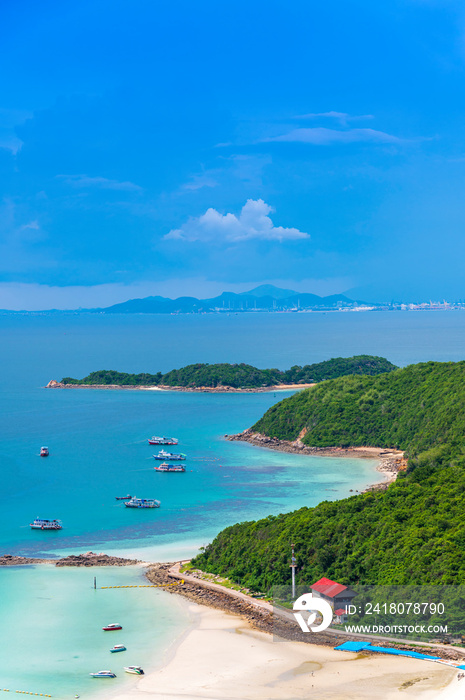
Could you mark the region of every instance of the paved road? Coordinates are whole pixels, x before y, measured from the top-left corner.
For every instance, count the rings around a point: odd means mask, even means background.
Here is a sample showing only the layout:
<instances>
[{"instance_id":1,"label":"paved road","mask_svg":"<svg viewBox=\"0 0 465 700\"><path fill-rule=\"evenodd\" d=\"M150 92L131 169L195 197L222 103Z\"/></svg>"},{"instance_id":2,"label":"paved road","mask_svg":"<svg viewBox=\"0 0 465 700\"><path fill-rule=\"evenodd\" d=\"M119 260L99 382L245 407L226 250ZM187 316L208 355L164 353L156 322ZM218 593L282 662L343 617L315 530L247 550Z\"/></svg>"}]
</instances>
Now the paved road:
<instances>
[{"instance_id":1,"label":"paved road","mask_svg":"<svg viewBox=\"0 0 465 700\"><path fill-rule=\"evenodd\" d=\"M266 601L254 598L246 594L209 581L206 581L185 573L180 574L180 567L187 561L182 561L176 563L169 571L170 575L176 578L184 580L202 587L217 591L242 600L255 607L264 609L289 620L293 620L292 612L288 609L273 605ZM460 648L449 645L426 642L417 642L411 639L393 638L377 635L371 635L347 632L337 629L327 629L324 633L339 637L346 636L351 639L371 641L389 642L412 645L417 643L423 646L431 647L432 651L436 650L451 650L451 648L459 654L465 657L465 649Z\"/></svg>"}]
</instances>

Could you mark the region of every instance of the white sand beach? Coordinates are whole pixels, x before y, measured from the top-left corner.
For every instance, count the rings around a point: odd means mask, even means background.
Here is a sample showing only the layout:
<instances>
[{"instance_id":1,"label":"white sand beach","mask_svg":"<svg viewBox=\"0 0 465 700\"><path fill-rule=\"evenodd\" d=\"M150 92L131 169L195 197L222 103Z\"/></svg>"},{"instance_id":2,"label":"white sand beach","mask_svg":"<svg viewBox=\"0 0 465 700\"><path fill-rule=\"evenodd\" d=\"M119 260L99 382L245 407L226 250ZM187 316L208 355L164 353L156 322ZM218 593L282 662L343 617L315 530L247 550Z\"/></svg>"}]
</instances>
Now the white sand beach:
<instances>
[{"instance_id":1,"label":"white sand beach","mask_svg":"<svg viewBox=\"0 0 465 700\"><path fill-rule=\"evenodd\" d=\"M364 656L360 654L335 651L331 648L300 643L274 641L270 635L254 630L243 620L233 615L192 603L186 603L194 621L192 629L186 633L157 670L141 678L134 677L133 689L114 696L114 700L137 700L144 698L151 700L297 700L315 697L319 700L386 700L416 698L423 700L456 700L465 696L465 680L463 680L463 695L449 694L462 689L455 670L443 665L414 659L384 656Z\"/></svg>"}]
</instances>

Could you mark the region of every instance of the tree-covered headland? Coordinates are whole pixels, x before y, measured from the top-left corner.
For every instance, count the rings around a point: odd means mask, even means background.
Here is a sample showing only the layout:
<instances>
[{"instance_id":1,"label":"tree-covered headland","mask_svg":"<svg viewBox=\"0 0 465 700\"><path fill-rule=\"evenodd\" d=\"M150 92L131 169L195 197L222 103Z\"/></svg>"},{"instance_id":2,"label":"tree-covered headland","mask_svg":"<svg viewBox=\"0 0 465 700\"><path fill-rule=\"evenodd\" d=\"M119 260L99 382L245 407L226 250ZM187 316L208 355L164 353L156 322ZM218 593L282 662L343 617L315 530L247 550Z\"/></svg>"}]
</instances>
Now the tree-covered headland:
<instances>
[{"instance_id":1,"label":"tree-covered headland","mask_svg":"<svg viewBox=\"0 0 465 700\"><path fill-rule=\"evenodd\" d=\"M258 388L275 386L281 384L306 384L334 378L350 374L373 375L394 370L395 366L384 358L363 355L349 358L335 358L319 363L303 366L295 366L286 371L275 369L260 369L244 363L238 364L194 364L163 374L159 372L155 374L142 373L138 374L131 374L108 370L95 371L82 379L66 377L61 380L62 384L75 385L161 386L179 386L188 388L209 387Z\"/></svg>"},{"instance_id":2,"label":"tree-covered headland","mask_svg":"<svg viewBox=\"0 0 465 700\"><path fill-rule=\"evenodd\" d=\"M332 502L324 502L313 508L304 507L294 512L231 526L222 531L194 560L194 565L206 571L224 575L253 589L270 591L271 585L289 583L289 543L295 542L298 568L297 581L307 584L323 576L348 584L465 583L465 362L451 363L430 362L411 366L377 376L347 376L325 382L282 401L270 408L252 428L271 437L293 440L305 429L304 443L310 446L353 446L362 445L403 449L408 457L408 467L387 490L367 493Z\"/></svg>"}]
</instances>

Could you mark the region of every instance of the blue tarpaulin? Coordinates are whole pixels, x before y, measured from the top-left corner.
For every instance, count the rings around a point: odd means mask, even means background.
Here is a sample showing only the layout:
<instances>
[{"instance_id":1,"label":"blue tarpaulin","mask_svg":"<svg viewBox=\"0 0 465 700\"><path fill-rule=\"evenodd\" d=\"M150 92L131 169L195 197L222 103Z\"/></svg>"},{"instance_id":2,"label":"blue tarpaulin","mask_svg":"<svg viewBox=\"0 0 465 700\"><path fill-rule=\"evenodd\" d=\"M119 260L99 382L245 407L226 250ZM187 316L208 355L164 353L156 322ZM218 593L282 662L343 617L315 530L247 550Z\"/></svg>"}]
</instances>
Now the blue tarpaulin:
<instances>
[{"instance_id":1,"label":"blue tarpaulin","mask_svg":"<svg viewBox=\"0 0 465 700\"><path fill-rule=\"evenodd\" d=\"M376 646L373 646L368 642L348 641L334 648L340 650L357 652L363 650L394 655L404 656L433 661L440 660L440 657L428 655L413 651L405 650L401 650Z\"/></svg>"},{"instance_id":2,"label":"blue tarpaulin","mask_svg":"<svg viewBox=\"0 0 465 700\"><path fill-rule=\"evenodd\" d=\"M348 641L339 646L335 647L336 650L352 651L356 652L370 646L370 642Z\"/></svg>"}]
</instances>

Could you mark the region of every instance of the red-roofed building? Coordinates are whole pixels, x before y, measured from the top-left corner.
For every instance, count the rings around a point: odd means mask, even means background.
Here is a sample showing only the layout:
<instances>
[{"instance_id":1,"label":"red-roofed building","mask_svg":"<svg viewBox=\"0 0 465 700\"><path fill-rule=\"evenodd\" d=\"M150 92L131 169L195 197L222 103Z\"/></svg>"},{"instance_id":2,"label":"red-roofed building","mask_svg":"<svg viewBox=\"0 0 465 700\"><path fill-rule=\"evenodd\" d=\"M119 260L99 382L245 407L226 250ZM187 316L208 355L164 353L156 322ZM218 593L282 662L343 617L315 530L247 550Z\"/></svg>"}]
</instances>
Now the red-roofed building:
<instances>
[{"instance_id":1,"label":"red-roofed building","mask_svg":"<svg viewBox=\"0 0 465 700\"><path fill-rule=\"evenodd\" d=\"M348 587L324 577L315 582L311 587L312 593L315 597L319 597L329 602L333 610L344 608L351 603L353 599L357 594Z\"/></svg>"},{"instance_id":2,"label":"red-roofed building","mask_svg":"<svg viewBox=\"0 0 465 700\"><path fill-rule=\"evenodd\" d=\"M340 608L334 611L335 619L335 623L338 624L344 624L347 622L348 616L346 612L345 608Z\"/></svg>"}]
</instances>

